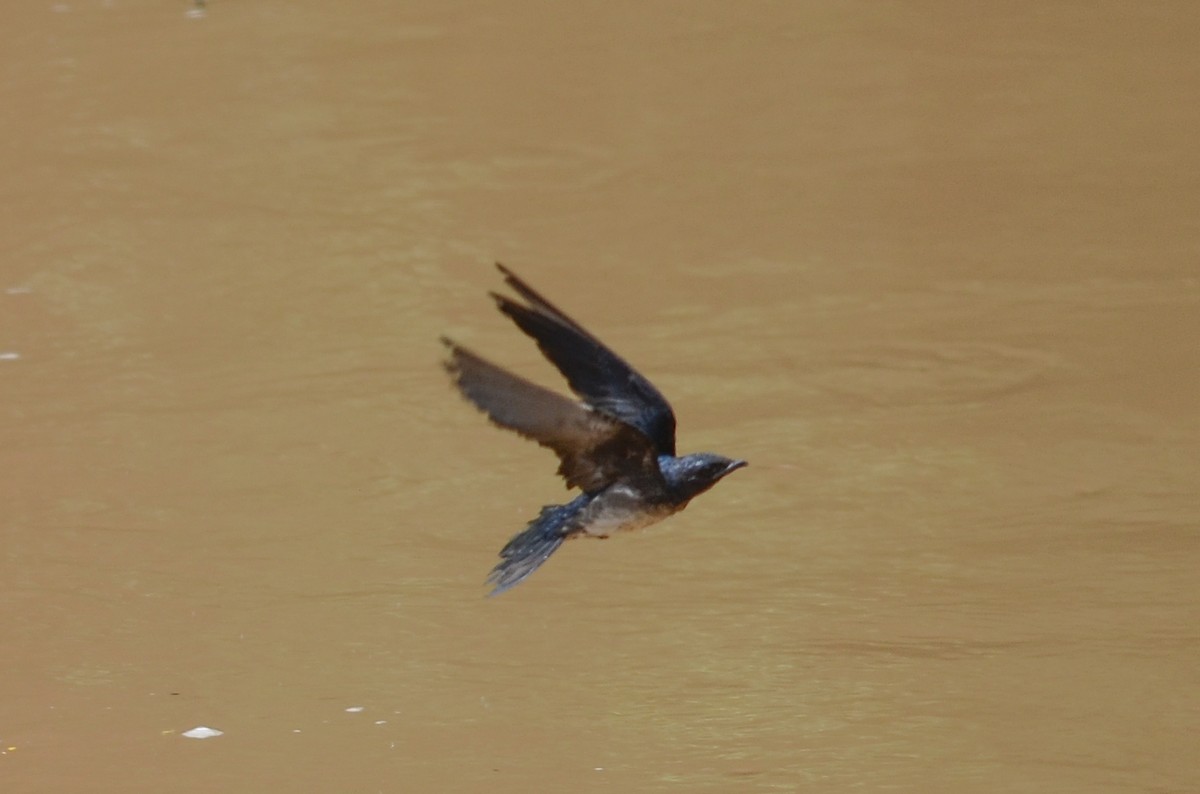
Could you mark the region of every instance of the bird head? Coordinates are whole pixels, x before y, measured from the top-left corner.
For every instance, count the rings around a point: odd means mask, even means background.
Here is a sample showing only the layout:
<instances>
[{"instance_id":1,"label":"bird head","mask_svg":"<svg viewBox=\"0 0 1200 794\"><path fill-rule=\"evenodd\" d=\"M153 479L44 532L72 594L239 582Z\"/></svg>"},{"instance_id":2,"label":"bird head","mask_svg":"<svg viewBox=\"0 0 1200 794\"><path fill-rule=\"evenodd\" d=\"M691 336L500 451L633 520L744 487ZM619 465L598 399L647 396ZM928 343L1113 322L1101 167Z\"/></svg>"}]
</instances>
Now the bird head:
<instances>
[{"instance_id":1,"label":"bird head","mask_svg":"<svg viewBox=\"0 0 1200 794\"><path fill-rule=\"evenodd\" d=\"M669 466L661 466L670 486L685 502L713 487L717 482L730 473L747 465L747 461L732 459L712 453L696 453L672 459Z\"/></svg>"}]
</instances>

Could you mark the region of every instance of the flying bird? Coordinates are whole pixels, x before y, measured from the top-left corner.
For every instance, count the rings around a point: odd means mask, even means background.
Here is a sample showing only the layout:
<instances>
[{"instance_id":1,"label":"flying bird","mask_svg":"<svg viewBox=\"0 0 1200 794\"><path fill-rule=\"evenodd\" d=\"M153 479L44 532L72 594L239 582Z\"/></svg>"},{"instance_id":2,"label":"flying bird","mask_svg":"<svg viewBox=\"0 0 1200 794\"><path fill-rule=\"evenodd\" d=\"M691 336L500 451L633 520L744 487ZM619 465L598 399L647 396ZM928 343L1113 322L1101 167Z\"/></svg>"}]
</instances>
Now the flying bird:
<instances>
[{"instance_id":1,"label":"flying bird","mask_svg":"<svg viewBox=\"0 0 1200 794\"><path fill-rule=\"evenodd\" d=\"M708 452L676 456L674 412L664 396L644 377L600 341L500 263L496 263L507 284L521 300L490 292L500 311L536 342L542 353L562 373L578 402L509 372L443 336L450 357L443 364L461 393L496 424L552 450L560 460L558 471L568 486L582 492L567 504L547 506L500 551L501 560L486 578L495 596L524 581L570 537L606 538L617 532L642 528L682 510L694 498L748 463Z\"/></svg>"}]
</instances>

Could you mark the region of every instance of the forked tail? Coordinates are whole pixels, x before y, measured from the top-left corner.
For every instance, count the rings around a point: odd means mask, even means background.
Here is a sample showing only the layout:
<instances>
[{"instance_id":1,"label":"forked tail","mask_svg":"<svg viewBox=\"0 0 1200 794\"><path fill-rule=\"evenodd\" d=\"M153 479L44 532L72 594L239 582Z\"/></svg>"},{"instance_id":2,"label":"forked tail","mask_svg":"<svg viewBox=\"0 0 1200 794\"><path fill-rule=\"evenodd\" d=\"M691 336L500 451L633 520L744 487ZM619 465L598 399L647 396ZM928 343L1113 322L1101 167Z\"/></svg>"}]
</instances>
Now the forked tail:
<instances>
[{"instance_id":1,"label":"forked tail","mask_svg":"<svg viewBox=\"0 0 1200 794\"><path fill-rule=\"evenodd\" d=\"M508 590L520 583L542 565L570 534L570 519L584 506L580 498L566 505L552 505L543 507L538 516L522 531L513 537L500 552L502 559L487 577L487 582L495 587L488 596L495 596Z\"/></svg>"}]
</instances>

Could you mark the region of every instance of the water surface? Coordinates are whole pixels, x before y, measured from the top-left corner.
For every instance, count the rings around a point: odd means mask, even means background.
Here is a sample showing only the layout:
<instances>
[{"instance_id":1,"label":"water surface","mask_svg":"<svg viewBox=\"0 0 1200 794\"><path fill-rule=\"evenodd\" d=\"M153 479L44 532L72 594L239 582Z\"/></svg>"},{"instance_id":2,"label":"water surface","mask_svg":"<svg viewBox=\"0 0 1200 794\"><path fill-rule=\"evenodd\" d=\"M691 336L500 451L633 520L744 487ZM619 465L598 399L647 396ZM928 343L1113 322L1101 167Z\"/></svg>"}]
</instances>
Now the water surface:
<instances>
[{"instance_id":1,"label":"water surface","mask_svg":"<svg viewBox=\"0 0 1200 794\"><path fill-rule=\"evenodd\" d=\"M25 3L5 24L0 381L4 390L3 511L0 773L6 791L865 791L1187 792L1197 785L1200 516L1200 184L1198 75L1191 6L1096 4L961 9L959 5L729 4L471 5L215 1L189 17L185 3ZM559 379L489 303L500 258L638 365L675 403L683 451L713 449L752 463L671 521L633 537L569 544L531 580L498 600L481 598L497 549L544 503L565 499L549 453L493 429L453 393L437 363L444 332L551 386ZM180 736L199 724L226 732L204 742Z\"/></svg>"}]
</instances>

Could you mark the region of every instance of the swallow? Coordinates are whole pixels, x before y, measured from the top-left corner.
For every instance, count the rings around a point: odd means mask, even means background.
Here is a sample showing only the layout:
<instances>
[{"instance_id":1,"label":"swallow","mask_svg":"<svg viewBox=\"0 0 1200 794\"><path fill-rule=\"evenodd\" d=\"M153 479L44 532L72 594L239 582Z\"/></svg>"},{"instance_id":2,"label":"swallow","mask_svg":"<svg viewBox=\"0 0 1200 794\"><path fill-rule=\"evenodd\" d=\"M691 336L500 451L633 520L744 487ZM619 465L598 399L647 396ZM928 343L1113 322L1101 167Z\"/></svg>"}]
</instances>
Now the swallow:
<instances>
[{"instance_id":1,"label":"swallow","mask_svg":"<svg viewBox=\"0 0 1200 794\"><path fill-rule=\"evenodd\" d=\"M497 425L553 450L560 462L558 473L578 495L566 504L548 505L502 548L499 561L487 578L493 597L528 579L568 538L606 538L616 533L646 527L684 509L690 501L748 462L710 453L676 456L676 419L671 406L655 386L598 339L500 263L496 264L507 285L521 300L490 292L499 310L536 342L543 355L560 371L579 402L545 388L504 369L447 338L440 339L450 353L444 365L458 391Z\"/></svg>"}]
</instances>

